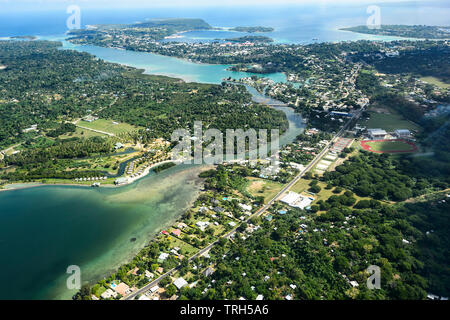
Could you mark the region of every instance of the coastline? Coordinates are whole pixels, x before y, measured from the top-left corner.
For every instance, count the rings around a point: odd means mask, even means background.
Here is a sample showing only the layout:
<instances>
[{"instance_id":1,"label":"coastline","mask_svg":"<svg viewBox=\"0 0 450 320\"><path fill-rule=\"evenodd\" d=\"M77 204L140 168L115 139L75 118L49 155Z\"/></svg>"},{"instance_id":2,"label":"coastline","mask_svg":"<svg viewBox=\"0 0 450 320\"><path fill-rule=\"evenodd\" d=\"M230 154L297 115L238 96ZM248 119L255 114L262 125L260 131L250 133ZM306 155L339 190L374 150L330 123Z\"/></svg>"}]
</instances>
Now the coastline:
<instances>
[{"instance_id":1,"label":"coastline","mask_svg":"<svg viewBox=\"0 0 450 320\"><path fill-rule=\"evenodd\" d=\"M32 182L27 183L13 183L4 185L0 190L0 192L20 190L39 187L50 186L63 186L78 187L93 188L93 185L70 183L52 183ZM126 186L134 183L148 175L152 171L150 170L154 168L165 163L172 162L176 164L181 164L180 160L174 161L170 160L167 160L154 164L146 168L141 175L132 178L128 177L128 182L120 185L116 185L110 184L100 185L99 188L118 188Z\"/></svg>"}]
</instances>

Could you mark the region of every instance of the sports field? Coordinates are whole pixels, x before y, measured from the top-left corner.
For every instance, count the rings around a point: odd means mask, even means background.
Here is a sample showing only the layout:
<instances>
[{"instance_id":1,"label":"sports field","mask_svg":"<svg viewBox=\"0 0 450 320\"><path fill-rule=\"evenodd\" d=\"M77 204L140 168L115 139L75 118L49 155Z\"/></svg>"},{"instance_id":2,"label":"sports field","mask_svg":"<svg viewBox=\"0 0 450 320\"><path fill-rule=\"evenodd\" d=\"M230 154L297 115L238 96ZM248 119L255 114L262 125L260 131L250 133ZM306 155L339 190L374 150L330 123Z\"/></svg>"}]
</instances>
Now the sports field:
<instances>
[{"instance_id":1,"label":"sports field","mask_svg":"<svg viewBox=\"0 0 450 320\"><path fill-rule=\"evenodd\" d=\"M361 147L365 150L377 153L410 153L415 152L418 150L417 146L413 143L405 140L399 139L394 139L392 140L369 140L361 141Z\"/></svg>"},{"instance_id":2,"label":"sports field","mask_svg":"<svg viewBox=\"0 0 450 320\"><path fill-rule=\"evenodd\" d=\"M368 121L362 120L360 125L370 128L379 128L383 129L387 131L393 131L400 128L404 129L408 129L412 131L419 131L422 129L418 125L412 122L405 119L404 117L393 111L389 111L389 113L380 113L369 111L370 115L370 119Z\"/></svg>"}]
</instances>

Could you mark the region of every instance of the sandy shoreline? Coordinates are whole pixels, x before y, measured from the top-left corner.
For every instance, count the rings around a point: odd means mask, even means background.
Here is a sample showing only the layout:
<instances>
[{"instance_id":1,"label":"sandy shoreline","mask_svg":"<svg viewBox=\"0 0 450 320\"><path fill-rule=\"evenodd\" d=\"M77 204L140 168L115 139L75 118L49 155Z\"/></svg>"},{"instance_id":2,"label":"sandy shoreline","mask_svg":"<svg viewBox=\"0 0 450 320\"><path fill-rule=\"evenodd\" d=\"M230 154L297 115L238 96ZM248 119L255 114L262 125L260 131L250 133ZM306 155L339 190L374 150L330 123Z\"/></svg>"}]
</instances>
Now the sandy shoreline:
<instances>
[{"instance_id":1,"label":"sandy shoreline","mask_svg":"<svg viewBox=\"0 0 450 320\"><path fill-rule=\"evenodd\" d=\"M93 188L93 185L70 183L51 183L33 182L28 183L14 183L5 185L4 188L1 188L0 191L1 192L26 189L47 186L65 186L80 187ZM119 185L107 184L98 186L101 188L118 188L134 183L148 175L152 169L160 165L167 163L172 162L176 164L181 164L181 162L179 161L166 160L152 165L148 167L146 167L141 175L132 178L127 176L129 182ZM93 184L98 181L92 181Z\"/></svg>"}]
</instances>

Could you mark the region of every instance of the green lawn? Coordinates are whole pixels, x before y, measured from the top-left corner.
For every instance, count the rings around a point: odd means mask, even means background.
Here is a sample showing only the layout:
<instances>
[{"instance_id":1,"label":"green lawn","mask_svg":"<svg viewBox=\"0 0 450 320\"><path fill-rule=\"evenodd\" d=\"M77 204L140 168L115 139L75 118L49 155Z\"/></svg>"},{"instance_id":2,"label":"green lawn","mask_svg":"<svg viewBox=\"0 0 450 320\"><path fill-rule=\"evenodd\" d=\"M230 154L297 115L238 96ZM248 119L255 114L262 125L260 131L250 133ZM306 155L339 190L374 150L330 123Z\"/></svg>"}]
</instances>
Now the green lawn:
<instances>
[{"instance_id":1,"label":"green lawn","mask_svg":"<svg viewBox=\"0 0 450 320\"><path fill-rule=\"evenodd\" d=\"M450 84L445 83L441 81L438 78L430 76L428 77L423 77L419 79L430 84L436 85L437 86L441 88L450 88Z\"/></svg>"},{"instance_id":2,"label":"green lawn","mask_svg":"<svg viewBox=\"0 0 450 320\"><path fill-rule=\"evenodd\" d=\"M300 194L304 192L304 195L308 195L308 189L310 188L309 184L310 184L312 180L301 179L289 190ZM326 189L326 184L322 182L317 183L321 187L321 191L314 196L315 200L314 199L313 204L320 200L325 200L329 198L329 197L335 193L332 192L334 188L332 189ZM343 190L341 194L344 192Z\"/></svg>"},{"instance_id":3,"label":"green lawn","mask_svg":"<svg viewBox=\"0 0 450 320\"><path fill-rule=\"evenodd\" d=\"M367 121L361 121L361 125L362 125L368 128L380 128L391 132L397 129L408 129L412 131L420 131L420 126L412 122L405 119L400 115L392 112L388 114L374 112L369 111L370 115L370 119Z\"/></svg>"},{"instance_id":4,"label":"green lawn","mask_svg":"<svg viewBox=\"0 0 450 320\"><path fill-rule=\"evenodd\" d=\"M190 256L197 252L199 250L197 249L191 245L179 239L175 236L171 234L168 237L169 240L170 238L171 247L170 245L171 248L178 247L182 250L184 256L185 255ZM173 229L170 230L170 231L171 232ZM183 236L183 232L182 235L180 236Z\"/></svg>"},{"instance_id":5,"label":"green lawn","mask_svg":"<svg viewBox=\"0 0 450 320\"><path fill-rule=\"evenodd\" d=\"M143 128L131 125L126 123L122 123L114 122L113 120L99 119L98 120L91 122L89 122L82 120L77 123L77 125L97 130L114 134L118 134L128 132L135 131Z\"/></svg>"},{"instance_id":6,"label":"green lawn","mask_svg":"<svg viewBox=\"0 0 450 320\"><path fill-rule=\"evenodd\" d=\"M404 142L400 141L381 141L377 142L371 142L365 143L370 146L373 151L389 152L392 151L413 151L413 147L410 145Z\"/></svg>"},{"instance_id":7,"label":"green lawn","mask_svg":"<svg viewBox=\"0 0 450 320\"><path fill-rule=\"evenodd\" d=\"M282 189L283 185L280 183L269 180L251 177L252 178L248 178L250 181L248 185L247 190L251 195L256 197L259 196L263 196L266 203L271 199Z\"/></svg>"},{"instance_id":8,"label":"green lawn","mask_svg":"<svg viewBox=\"0 0 450 320\"><path fill-rule=\"evenodd\" d=\"M61 139L66 139L75 137L82 138L89 138L95 136L99 136L106 137L107 135L89 130L77 127L75 132L73 133L66 134L59 137Z\"/></svg>"}]
</instances>

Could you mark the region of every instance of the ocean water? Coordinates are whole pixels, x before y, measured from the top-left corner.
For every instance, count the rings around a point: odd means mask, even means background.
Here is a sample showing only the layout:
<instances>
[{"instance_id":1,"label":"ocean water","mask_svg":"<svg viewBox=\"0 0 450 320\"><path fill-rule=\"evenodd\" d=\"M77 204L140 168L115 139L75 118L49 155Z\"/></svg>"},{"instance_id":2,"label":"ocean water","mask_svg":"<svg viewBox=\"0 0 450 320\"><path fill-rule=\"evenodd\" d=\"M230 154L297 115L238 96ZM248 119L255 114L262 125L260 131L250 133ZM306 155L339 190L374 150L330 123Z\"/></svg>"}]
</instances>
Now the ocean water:
<instances>
[{"instance_id":1,"label":"ocean water","mask_svg":"<svg viewBox=\"0 0 450 320\"><path fill-rule=\"evenodd\" d=\"M77 265L81 267L83 281L91 281L107 274L132 257L150 238L156 232L176 219L196 196L199 189L197 174L200 167L177 166L157 175L152 174L129 186L111 189L104 188L96 189L65 186L49 186L0 192L0 281L2 285L0 299L69 299L74 292L65 287L67 265ZM267 34L280 43L309 43L315 41L334 41L384 38L339 31L339 27L364 24L367 17L366 6L329 6L322 4L311 6L255 7L163 8L100 10L85 7L86 2L79 2L82 12L82 25L109 23L130 23L151 18L178 17L194 17L202 18L213 26L228 27L246 25L275 27L275 32ZM145 69L145 73L160 74L182 78L187 81L218 83L224 78L230 76L238 78L247 74L228 72L225 65L201 65L178 59L149 54L87 46L75 46L64 42L64 48L89 52L105 60ZM60 39L66 31L66 5L54 10L47 10L38 6L17 8L16 2L2 3L0 13L0 37L23 35L36 35L49 39ZM449 3L440 1L428 1L397 4L381 4L382 14L382 23L449 25ZM206 41L238 35L228 31L201 31L184 34L182 41ZM288 108L279 108L286 113L290 122L290 129L282 139L282 144L292 141L302 130L301 118ZM276 81L286 81L283 74L269 75ZM252 92L260 102L265 99ZM130 238L138 238L134 243Z\"/></svg>"},{"instance_id":2,"label":"ocean water","mask_svg":"<svg viewBox=\"0 0 450 320\"><path fill-rule=\"evenodd\" d=\"M229 65L215 65L195 63L186 60L150 53L130 51L87 45L75 45L63 40L63 48L75 50L89 53L107 61L126 65L145 70L145 74L152 74L168 76L182 79L187 82L194 82L220 84L225 79L229 77L236 79L253 76L251 73L228 71ZM286 82L286 77L283 73L264 74L264 77L269 78L276 82ZM41 39L62 40L58 37L41 37Z\"/></svg>"},{"instance_id":3,"label":"ocean water","mask_svg":"<svg viewBox=\"0 0 450 320\"><path fill-rule=\"evenodd\" d=\"M81 25L117 23L131 23L153 18L183 17L202 18L211 25L217 27L254 26L260 25L273 27L276 31L267 34L278 42L291 43L311 43L316 38L320 41L336 41L366 39L385 39L381 37L346 32L337 30L337 28L365 24L368 17L367 4L330 4L326 2L319 2L314 5L309 4L260 6L231 6L189 7L188 1L185 7L155 8L134 8L117 10L110 8L101 9L91 8L87 2L81 1L72 1L81 8ZM14 2L6 3L2 2L0 13L0 37L20 35L60 35L67 31L66 21L69 16L66 11L69 4L46 10L44 5L26 6L21 6L19 11ZM436 1L432 0L376 4L381 8L381 24L409 24L450 25L450 2L443 0ZM230 32L205 31L207 32L194 32L185 34L185 41L212 40L216 38L226 38L230 36L243 35Z\"/></svg>"},{"instance_id":4,"label":"ocean water","mask_svg":"<svg viewBox=\"0 0 450 320\"><path fill-rule=\"evenodd\" d=\"M197 166L177 166L166 171L148 176L131 185L118 188L94 188L63 186L46 186L17 190L0 192L0 256L2 262L0 266L0 281L2 285L0 299L69 299L77 291L67 289L66 284L67 277L66 270L69 265L80 265L82 281L90 281L103 277L131 258L150 240L151 236L162 228L171 224L196 197L200 188L198 173L201 167ZM133 243L130 238L137 238Z\"/></svg>"}]
</instances>

